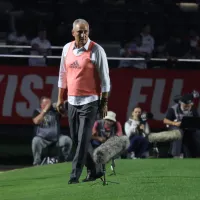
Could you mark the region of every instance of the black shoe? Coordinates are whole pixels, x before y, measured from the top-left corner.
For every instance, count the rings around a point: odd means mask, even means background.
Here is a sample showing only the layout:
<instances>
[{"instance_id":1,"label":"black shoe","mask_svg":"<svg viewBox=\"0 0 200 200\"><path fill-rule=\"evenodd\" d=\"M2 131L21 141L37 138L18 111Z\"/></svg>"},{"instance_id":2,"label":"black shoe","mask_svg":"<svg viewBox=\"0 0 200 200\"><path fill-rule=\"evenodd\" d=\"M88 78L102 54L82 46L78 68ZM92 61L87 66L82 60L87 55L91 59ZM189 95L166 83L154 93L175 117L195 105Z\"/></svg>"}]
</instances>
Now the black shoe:
<instances>
[{"instance_id":1,"label":"black shoe","mask_svg":"<svg viewBox=\"0 0 200 200\"><path fill-rule=\"evenodd\" d=\"M95 174L92 174L90 170L89 172L88 170L86 178L82 180L84 182L95 181L96 179L94 175Z\"/></svg>"},{"instance_id":2,"label":"black shoe","mask_svg":"<svg viewBox=\"0 0 200 200\"><path fill-rule=\"evenodd\" d=\"M68 183L69 184L76 184L80 182L75 178L71 178Z\"/></svg>"}]
</instances>

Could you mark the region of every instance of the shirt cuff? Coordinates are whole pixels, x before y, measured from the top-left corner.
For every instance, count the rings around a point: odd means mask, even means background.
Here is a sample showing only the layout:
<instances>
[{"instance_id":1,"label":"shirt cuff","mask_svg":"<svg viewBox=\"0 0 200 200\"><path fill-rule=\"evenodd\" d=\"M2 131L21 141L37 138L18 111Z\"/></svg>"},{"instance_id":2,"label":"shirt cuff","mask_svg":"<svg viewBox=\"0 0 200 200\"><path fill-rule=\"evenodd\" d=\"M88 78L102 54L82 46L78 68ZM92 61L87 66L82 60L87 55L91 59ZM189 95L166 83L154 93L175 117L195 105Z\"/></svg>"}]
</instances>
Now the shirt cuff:
<instances>
[{"instance_id":1,"label":"shirt cuff","mask_svg":"<svg viewBox=\"0 0 200 200\"><path fill-rule=\"evenodd\" d=\"M58 87L61 88L66 89L67 88L67 84L65 83L58 82Z\"/></svg>"},{"instance_id":2,"label":"shirt cuff","mask_svg":"<svg viewBox=\"0 0 200 200\"><path fill-rule=\"evenodd\" d=\"M101 91L102 92L110 92L110 86L109 85L107 86L102 86Z\"/></svg>"}]
</instances>

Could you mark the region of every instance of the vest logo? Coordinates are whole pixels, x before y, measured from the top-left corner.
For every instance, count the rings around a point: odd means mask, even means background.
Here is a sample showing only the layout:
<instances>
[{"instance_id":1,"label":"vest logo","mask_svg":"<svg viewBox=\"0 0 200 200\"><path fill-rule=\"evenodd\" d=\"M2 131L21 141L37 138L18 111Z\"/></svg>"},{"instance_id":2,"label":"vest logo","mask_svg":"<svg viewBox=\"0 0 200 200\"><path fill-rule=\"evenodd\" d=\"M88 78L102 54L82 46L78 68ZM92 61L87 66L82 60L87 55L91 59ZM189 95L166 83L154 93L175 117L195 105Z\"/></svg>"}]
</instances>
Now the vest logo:
<instances>
[{"instance_id":1,"label":"vest logo","mask_svg":"<svg viewBox=\"0 0 200 200\"><path fill-rule=\"evenodd\" d=\"M70 68L76 68L74 69L81 68L79 65L78 61L77 60L75 61L71 64L70 63Z\"/></svg>"}]
</instances>

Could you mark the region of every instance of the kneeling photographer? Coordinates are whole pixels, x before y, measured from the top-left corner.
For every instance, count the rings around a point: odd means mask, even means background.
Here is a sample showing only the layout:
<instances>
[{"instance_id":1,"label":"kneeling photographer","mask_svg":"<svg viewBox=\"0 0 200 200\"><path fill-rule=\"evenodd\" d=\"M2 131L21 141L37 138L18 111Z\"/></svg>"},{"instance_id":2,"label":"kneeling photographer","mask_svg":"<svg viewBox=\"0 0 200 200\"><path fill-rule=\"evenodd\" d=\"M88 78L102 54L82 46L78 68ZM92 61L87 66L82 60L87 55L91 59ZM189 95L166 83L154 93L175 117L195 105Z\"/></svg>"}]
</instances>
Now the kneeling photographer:
<instances>
[{"instance_id":1,"label":"kneeling photographer","mask_svg":"<svg viewBox=\"0 0 200 200\"><path fill-rule=\"evenodd\" d=\"M197 110L194 106L193 102L194 96L194 94L190 93L192 94L186 94L182 96L175 100L176 104L169 108L163 122L167 125L169 131L170 130L178 130L181 132L182 138L171 143L171 150L170 154L175 158L181 158L183 154L184 156L185 157L197 157L199 153L197 152L199 151L198 144L200 137L200 131L196 129L185 129L181 127L181 125L183 117L187 116L192 117L199 117Z\"/></svg>"},{"instance_id":2,"label":"kneeling photographer","mask_svg":"<svg viewBox=\"0 0 200 200\"><path fill-rule=\"evenodd\" d=\"M61 115L56 109L53 105L49 97L42 97L40 101L40 108L35 109L35 110L33 114L33 121L35 125L35 135L32 141L32 150L33 156L34 162L33 160L33 165L40 165L41 163L41 158L42 150L47 147L55 143L61 150L63 159L63 161L67 161L69 155L71 151L72 145L72 141L70 137L69 136L60 134L60 123Z\"/></svg>"},{"instance_id":3,"label":"kneeling photographer","mask_svg":"<svg viewBox=\"0 0 200 200\"><path fill-rule=\"evenodd\" d=\"M123 136L121 124L116 119L116 115L114 112L110 111L108 111L106 116L101 120L97 120L94 124L92 132L92 137L90 145L88 151L86 164L87 170L87 177L83 180L84 182L93 181L99 178L103 175L102 166L101 164L95 164L93 160L93 155L94 149L95 149L105 142L110 138L113 136Z\"/></svg>"},{"instance_id":4,"label":"kneeling photographer","mask_svg":"<svg viewBox=\"0 0 200 200\"><path fill-rule=\"evenodd\" d=\"M142 110L140 107L136 106L137 107L134 107L132 111L131 116L127 122L125 124L125 132L128 137L129 137L130 141L130 145L128 149L128 157L133 158L131 159L140 158L144 158L148 156L144 155L148 153L148 148L149 144L148 140L146 136L150 133L150 129L148 124L146 120L142 120Z\"/></svg>"}]
</instances>

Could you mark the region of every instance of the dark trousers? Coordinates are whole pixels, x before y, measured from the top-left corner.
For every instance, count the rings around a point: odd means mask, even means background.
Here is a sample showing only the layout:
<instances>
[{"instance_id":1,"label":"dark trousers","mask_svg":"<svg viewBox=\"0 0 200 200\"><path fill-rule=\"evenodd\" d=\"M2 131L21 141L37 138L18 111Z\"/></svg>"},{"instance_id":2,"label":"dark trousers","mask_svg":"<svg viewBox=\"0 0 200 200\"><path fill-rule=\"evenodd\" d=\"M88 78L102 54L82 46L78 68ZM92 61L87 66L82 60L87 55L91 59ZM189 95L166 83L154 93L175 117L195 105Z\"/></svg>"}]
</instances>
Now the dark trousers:
<instances>
[{"instance_id":1,"label":"dark trousers","mask_svg":"<svg viewBox=\"0 0 200 200\"><path fill-rule=\"evenodd\" d=\"M141 158L144 153L145 152L147 151L149 143L147 139L142 136L136 135L137 136L132 136L130 139L130 145L128 149L128 151L129 153L134 152L135 152L135 156L139 158Z\"/></svg>"},{"instance_id":2,"label":"dark trousers","mask_svg":"<svg viewBox=\"0 0 200 200\"><path fill-rule=\"evenodd\" d=\"M169 129L172 130L176 129L180 130L180 131L182 135L182 139L180 140L173 141L171 144L171 155L174 156L180 156L181 153L184 153L185 155L185 157L199 157L200 155L200 130L182 130L177 127L173 127Z\"/></svg>"},{"instance_id":3,"label":"dark trousers","mask_svg":"<svg viewBox=\"0 0 200 200\"><path fill-rule=\"evenodd\" d=\"M70 178L74 178L79 179L81 175L84 165L85 165L88 149L92 134L92 130L97 114L99 105L99 101L95 101L93 102L79 106L74 106L70 104L68 104L68 118L70 130L71 137L75 146L76 146L76 151L72 164L72 170Z\"/></svg>"},{"instance_id":4,"label":"dark trousers","mask_svg":"<svg viewBox=\"0 0 200 200\"><path fill-rule=\"evenodd\" d=\"M93 160L93 153L96 148L102 144L96 145L94 145L90 142L87 155L86 164L87 170L91 171L91 175L94 176L95 176L100 173L103 172L103 169L101 164L95 164Z\"/></svg>"}]
</instances>

